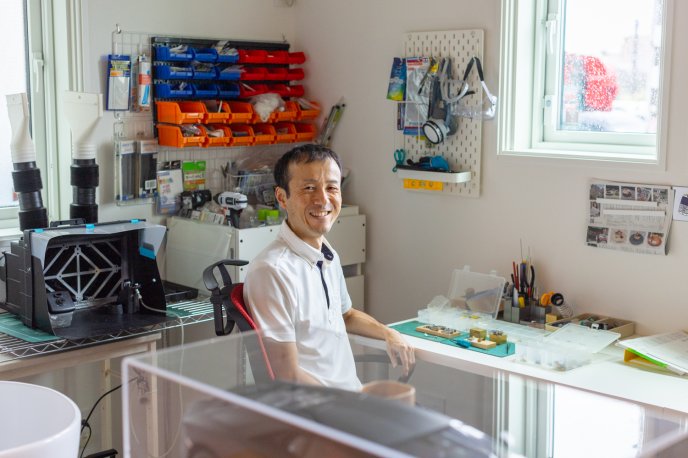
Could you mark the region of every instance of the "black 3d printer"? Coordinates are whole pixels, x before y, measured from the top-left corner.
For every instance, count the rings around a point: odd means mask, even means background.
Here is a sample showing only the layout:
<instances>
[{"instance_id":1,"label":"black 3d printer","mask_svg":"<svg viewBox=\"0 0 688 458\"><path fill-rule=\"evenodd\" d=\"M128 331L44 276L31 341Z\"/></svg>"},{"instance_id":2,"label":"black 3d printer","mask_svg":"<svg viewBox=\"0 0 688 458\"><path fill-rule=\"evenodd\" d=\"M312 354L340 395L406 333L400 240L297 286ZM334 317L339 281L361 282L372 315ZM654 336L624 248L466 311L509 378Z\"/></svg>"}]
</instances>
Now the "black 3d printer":
<instances>
[{"instance_id":1,"label":"black 3d printer","mask_svg":"<svg viewBox=\"0 0 688 458\"><path fill-rule=\"evenodd\" d=\"M67 339L76 339L110 334L126 329L134 329L165 321L166 304L163 286L156 263L155 256L165 236L166 227L133 220L131 221L25 230L22 240L12 243L10 251L2 254L3 265L0 269L0 307L18 316L26 326L37 328Z\"/></svg>"}]
</instances>

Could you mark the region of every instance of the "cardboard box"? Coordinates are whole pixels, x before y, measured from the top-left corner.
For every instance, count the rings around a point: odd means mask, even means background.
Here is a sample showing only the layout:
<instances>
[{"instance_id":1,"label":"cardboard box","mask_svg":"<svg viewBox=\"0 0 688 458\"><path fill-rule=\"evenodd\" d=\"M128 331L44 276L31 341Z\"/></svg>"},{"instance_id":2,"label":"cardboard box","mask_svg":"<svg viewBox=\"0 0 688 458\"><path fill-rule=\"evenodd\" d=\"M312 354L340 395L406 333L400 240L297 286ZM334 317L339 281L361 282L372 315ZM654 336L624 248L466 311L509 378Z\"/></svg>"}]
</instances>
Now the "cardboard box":
<instances>
[{"instance_id":1,"label":"cardboard box","mask_svg":"<svg viewBox=\"0 0 688 458\"><path fill-rule=\"evenodd\" d=\"M584 313L573 317L559 320L545 324L545 330L550 331L555 331L564 325L570 323L576 323L590 327L599 326L599 329L605 329L609 331L615 332L620 334L622 338L628 337L634 334L635 330L634 322L622 319L615 318L593 313Z\"/></svg>"}]
</instances>

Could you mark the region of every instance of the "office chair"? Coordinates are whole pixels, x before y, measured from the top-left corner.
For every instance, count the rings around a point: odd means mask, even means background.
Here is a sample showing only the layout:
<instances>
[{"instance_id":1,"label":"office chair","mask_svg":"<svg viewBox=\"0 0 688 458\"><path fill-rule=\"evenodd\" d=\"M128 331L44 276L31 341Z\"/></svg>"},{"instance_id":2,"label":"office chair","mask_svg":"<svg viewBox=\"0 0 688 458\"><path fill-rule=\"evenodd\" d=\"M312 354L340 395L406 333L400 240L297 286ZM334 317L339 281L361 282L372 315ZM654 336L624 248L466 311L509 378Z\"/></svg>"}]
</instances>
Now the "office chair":
<instances>
[{"instance_id":1,"label":"office chair","mask_svg":"<svg viewBox=\"0 0 688 458\"><path fill-rule=\"evenodd\" d=\"M221 336L231 333L235 324L241 333L259 330L243 301L243 283L233 283L225 265L240 266L248 265L248 261L226 259L214 263L203 270L203 279L206 288L211 292L210 300L213 305L213 315L216 335ZM256 381L272 381L275 377L263 341L259 333L254 333L255 338L248 339L245 343L252 372ZM362 354L354 356L354 362L359 363L369 363L367 362L390 364L390 361L386 354ZM408 374L399 376L398 381L406 384L411 377L414 368L412 367ZM223 282L221 287L214 274L215 268L219 271Z\"/></svg>"},{"instance_id":2,"label":"office chair","mask_svg":"<svg viewBox=\"0 0 688 458\"><path fill-rule=\"evenodd\" d=\"M206 287L211 293L210 300L213 306L213 315L216 336L230 335L236 323L239 332L244 333L258 330L257 326L251 317L244 303L243 296L243 283L233 283L225 266L245 266L248 261L226 259L217 262L204 269L202 278ZM253 377L257 381L273 381L275 377L261 337L259 333L253 333L251 337L244 340ZM219 271L223 282L222 287L218 283L214 273L215 268Z\"/></svg>"}]
</instances>

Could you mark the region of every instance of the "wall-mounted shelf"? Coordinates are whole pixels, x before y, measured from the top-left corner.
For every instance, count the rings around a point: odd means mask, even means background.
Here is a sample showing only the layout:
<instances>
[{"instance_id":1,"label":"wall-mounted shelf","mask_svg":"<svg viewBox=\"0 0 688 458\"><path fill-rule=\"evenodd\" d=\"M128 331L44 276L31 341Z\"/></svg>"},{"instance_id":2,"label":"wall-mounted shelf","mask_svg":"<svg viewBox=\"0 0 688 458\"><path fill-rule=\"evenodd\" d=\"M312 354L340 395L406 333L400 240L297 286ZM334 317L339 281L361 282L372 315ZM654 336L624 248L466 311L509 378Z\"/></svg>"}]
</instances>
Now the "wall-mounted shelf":
<instances>
[{"instance_id":1,"label":"wall-mounted shelf","mask_svg":"<svg viewBox=\"0 0 688 458\"><path fill-rule=\"evenodd\" d=\"M472 171L458 172L443 172L423 171L404 169L398 169L396 173L400 179L410 179L426 181L432 181L448 183L464 183L470 181L472 177Z\"/></svg>"}]
</instances>

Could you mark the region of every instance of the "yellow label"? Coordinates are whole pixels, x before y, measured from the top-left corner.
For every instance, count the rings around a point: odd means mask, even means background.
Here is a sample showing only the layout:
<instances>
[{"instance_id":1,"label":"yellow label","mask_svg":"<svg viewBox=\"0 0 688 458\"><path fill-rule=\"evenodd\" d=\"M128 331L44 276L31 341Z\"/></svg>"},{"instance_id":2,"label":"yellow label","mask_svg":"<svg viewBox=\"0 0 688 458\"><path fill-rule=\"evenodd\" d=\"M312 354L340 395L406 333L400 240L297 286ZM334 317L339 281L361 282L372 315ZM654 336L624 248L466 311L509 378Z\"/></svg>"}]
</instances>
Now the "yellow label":
<instances>
[{"instance_id":1,"label":"yellow label","mask_svg":"<svg viewBox=\"0 0 688 458\"><path fill-rule=\"evenodd\" d=\"M443 182L411 179L403 179L403 185L405 189L418 189L434 191L443 191Z\"/></svg>"}]
</instances>

